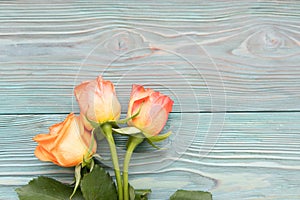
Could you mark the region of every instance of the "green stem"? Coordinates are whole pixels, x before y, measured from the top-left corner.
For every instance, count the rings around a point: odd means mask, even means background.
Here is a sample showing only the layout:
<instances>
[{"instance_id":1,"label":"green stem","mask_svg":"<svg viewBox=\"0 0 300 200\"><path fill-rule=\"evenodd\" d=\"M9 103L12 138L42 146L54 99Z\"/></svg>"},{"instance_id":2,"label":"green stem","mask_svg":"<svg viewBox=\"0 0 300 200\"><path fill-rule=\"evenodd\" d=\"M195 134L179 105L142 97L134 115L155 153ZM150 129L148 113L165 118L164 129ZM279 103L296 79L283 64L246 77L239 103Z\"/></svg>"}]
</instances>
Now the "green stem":
<instances>
[{"instance_id":1,"label":"green stem","mask_svg":"<svg viewBox=\"0 0 300 200\"><path fill-rule=\"evenodd\" d=\"M123 177L124 195L124 200L129 200L129 190L128 177L128 173L129 165L132 154L134 150L144 139L144 138L132 136L130 136L127 143L127 149L124 161L123 168Z\"/></svg>"},{"instance_id":2,"label":"green stem","mask_svg":"<svg viewBox=\"0 0 300 200\"><path fill-rule=\"evenodd\" d=\"M106 123L102 125L102 129L107 140L109 144L112 160L114 168L116 179L118 191L118 196L119 196L118 200L123 200L123 195L122 182L120 170L118 161L118 157L116 149L116 147L113 136L112 135L112 128L111 124L107 123Z\"/></svg>"}]
</instances>

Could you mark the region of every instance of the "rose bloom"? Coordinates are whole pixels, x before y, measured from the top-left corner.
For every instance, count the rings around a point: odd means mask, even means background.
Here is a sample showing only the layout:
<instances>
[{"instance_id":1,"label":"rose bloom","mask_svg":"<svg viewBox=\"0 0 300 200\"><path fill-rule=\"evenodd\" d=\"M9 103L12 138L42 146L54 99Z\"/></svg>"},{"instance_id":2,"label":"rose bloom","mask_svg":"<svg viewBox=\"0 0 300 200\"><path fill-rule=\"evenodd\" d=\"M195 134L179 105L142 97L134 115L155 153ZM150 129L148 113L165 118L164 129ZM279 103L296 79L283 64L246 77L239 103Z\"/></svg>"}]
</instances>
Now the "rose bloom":
<instances>
[{"instance_id":1,"label":"rose bloom","mask_svg":"<svg viewBox=\"0 0 300 200\"><path fill-rule=\"evenodd\" d=\"M115 121L119 119L121 111L121 106L117 98L115 90L113 83L109 81L103 80L100 75L96 80L86 81L75 87L74 93L79 104L81 114L86 117L90 120L95 122L102 123L109 121ZM89 129L92 127L88 127Z\"/></svg>"},{"instance_id":2,"label":"rose bloom","mask_svg":"<svg viewBox=\"0 0 300 200\"><path fill-rule=\"evenodd\" d=\"M75 166L83 162L83 158L86 156L90 156L96 152L96 142L94 142L92 152L89 152L89 149L91 141L91 133L85 129L81 119L72 113L67 116L67 118L62 122L54 125L49 128L50 132L49 134L39 134L34 137L34 140L39 144L36 148L35 153L36 157L43 161L50 161L60 166L67 167Z\"/></svg>"},{"instance_id":3,"label":"rose bloom","mask_svg":"<svg viewBox=\"0 0 300 200\"><path fill-rule=\"evenodd\" d=\"M133 126L139 129L144 133L149 136L154 136L160 133L167 121L169 113L172 111L173 101L167 96L155 91L151 89L146 89L140 85L133 85L130 99L128 109L127 117L131 117L135 114L141 109L139 114L134 118L128 122L128 126Z\"/></svg>"}]
</instances>

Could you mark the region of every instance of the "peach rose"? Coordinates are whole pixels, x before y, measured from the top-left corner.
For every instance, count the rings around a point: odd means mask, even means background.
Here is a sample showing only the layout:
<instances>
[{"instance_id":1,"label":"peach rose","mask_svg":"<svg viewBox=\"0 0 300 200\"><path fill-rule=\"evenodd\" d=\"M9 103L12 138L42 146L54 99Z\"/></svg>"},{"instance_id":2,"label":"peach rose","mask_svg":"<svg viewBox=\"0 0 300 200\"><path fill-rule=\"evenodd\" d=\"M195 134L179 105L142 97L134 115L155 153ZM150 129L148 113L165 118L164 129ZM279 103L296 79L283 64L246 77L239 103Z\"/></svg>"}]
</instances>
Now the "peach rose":
<instances>
[{"instance_id":1,"label":"peach rose","mask_svg":"<svg viewBox=\"0 0 300 200\"><path fill-rule=\"evenodd\" d=\"M102 123L109 121L115 121L119 119L121 111L121 106L118 100L116 95L115 90L113 83L109 81L103 80L100 75L96 80L86 81L75 87L74 93L79 104L81 114L85 116L90 120L95 122Z\"/></svg>"},{"instance_id":2,"label":"peach rose","mask_svg":"<svg viewBox=\"0 0 300 200\"><path fill-rule=\"evenodd\" d=\"M144 133L148 135L153 136L158 135L165 125L169 114L172 110L173 102L168 96L162 94L151 89L144 89L144 87L140 85L133 85L130 99L128 109L127 117L130 117L135 114L141 109L139 115L134 118L128 122L128 126L133 126L139 129Z\"/></svg>"},{"instance_id":3,"label":"peach rose","mask_svg":"<svg viewBox=\"0 0 300 200\"><path fill-rule=\"evenodd\" d=\"M36 148L35 153L36 157L43 161L50 161L60 166L67 167L75 166L83 162L83 158L89 154L90 156L96 152L96 142L94 142L92 152L88 152L91 140L91 135L89 131L86 131L80 118L71 113L67 117L63 122L54 125L50 127L50 134L39 134L34 137L34 140L39 144Z\"/></svg>"}]
</instances>

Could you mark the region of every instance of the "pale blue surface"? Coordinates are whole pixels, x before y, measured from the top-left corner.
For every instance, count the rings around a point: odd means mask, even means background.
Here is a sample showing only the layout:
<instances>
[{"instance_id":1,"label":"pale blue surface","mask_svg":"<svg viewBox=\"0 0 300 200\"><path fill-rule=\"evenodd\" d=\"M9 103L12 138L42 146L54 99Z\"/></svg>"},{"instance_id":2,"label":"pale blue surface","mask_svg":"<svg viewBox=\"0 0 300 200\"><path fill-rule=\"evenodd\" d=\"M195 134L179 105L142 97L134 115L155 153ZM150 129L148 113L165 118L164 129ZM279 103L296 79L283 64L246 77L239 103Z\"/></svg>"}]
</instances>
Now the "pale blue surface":
<instances>
[{"instance_id":1,"label":"pale blue surface","mask_svg":"<svg viewBox=\"0 0 300 200\"><path fill-rule=\"evenodd\" d=\"M270 199L275 200L293 200L300 199L300 72L299 68L300 58L300 28L299 1L220 1L211 2L207 1L128 1L124 2L100 1L49 1L45 2L15 1L0 1L0 161L0 199L17 199L14 188L24 185L31 179L40 175L48 175L69 183L72 179L72 169L65 169L37 160L33 154L36 144L31 140L34 135L47 132L48 127L63 120L68 113L73 111L78 112L78 107L73 96L73 87L84 80L93 79L100 74L114 83L125 114L132 83L140 83L171 96L175 103L166 128L174 132L171 138L161 145L168 149L160 152L151 150L146 145L134 156L130 178L133 185L137 187L152 187L153 193L150 198L156 200L167 199L176 189L207 190L212 192L215 200L247 199L256 200ZM99 150L108 158L108 148L104 144L99 146ZM124 153L124 141L118 141L120 154Z\"/></svg>"}]
</instances>

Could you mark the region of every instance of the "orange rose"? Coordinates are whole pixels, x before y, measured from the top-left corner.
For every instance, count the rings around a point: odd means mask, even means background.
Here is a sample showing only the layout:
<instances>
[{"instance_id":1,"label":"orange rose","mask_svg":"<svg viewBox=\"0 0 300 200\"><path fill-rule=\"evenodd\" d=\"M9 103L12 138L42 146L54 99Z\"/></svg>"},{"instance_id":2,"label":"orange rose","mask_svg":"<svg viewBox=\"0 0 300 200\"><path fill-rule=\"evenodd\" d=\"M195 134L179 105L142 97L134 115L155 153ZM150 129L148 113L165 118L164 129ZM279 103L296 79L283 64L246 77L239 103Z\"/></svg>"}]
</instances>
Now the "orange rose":
<instances>
[{"instance_id":1,"label":"orange rose","mask_svg":"<svg viewBox=\"0 0 300 200\"><path fill-rule=\"evenodd\" d=\"M118 100L116 95L115 90L113 83L109 81L103 80L100 75L96 80L88 81L84 82L77 86L75 88L74 92L80 108L81 114L85 116L90 120L95 122L102 123L109 121L115 121L119 119L121 111L121 106Z\"/></svg>"},{"instance_id":2,"label":"orange rose","mask_svg":"<svg viewBox=\"0 0 300 200\"><path fill-rule=\"evenodd\" d=\"M36 157L43 161L50 161L60 166L67 167L75 166L83 162L83 158L90 153L90 156L96 152L96 141L93 145L93 151L88 153L91 140L91 135L89 131L86 131L80 118L71 113L67 117L63 122L54 125L50 127L50 134L39 134L34 137L34 140L39 144L36 148L35 153Z\"/></svg>"},{"instance_id":3,"label":"orange rose","mask_svg":"<svg viewBox=\"0 0 300 200\"><path fill-rule=\"evenodd\" d=\"M151 89L144 89L144 87L139 85L133 85L130 99L129 103L127 116L130 117L135 114L141 109L139 115L134 118L128 122L128 126L134 126L139 129L144 133L148 135L153 136L158 135L165 125L169 114L172 110L173 102L169 97L162 94Z\"/></svg>"}]
</instances>

